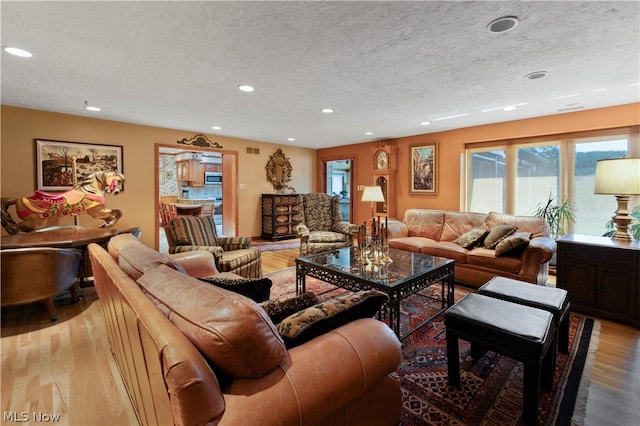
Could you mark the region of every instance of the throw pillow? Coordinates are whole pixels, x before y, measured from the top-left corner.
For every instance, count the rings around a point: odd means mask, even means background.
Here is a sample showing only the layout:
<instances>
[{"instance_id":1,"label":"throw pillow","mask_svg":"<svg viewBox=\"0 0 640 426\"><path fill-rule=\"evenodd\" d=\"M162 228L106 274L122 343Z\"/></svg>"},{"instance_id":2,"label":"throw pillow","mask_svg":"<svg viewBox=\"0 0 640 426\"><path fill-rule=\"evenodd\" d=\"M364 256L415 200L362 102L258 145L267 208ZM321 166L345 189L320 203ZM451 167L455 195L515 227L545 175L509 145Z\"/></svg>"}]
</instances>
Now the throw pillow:
<instances>
[{"instance_id":1,"label":"throw pillow","mask_svg":"<svg viewBox=\"0 0 640 426\"><path fill-rule=\"evenodd\" d=\"M530 241L531 234L524 232L517 232L513 234L502 240L496 245L495 250L495 256L519 256L522 251L527 247Z\"/></svg>"},{"instance_id":2,"label":"throw pillow","mask_svg":"<svg viewBox=\"0 0 640 426\"><path fill-rule=\"evenodd\" d=\"M261 306L272 320L274 324L278 324L285 318L301 310L312 306L320 302L319 301L318 296L311 292L307 292L301 295L293 297L271 300L260 303Z\"/></svg>"},{"instance_id":3,"label":"throw pillow","mask_svg":"<svg viewBox=\"0 0 640 426\"><path fill-rule=\"evenodd\" d=\"M269 278L225 278L213 276L212 277L198 278L201 280L225 289L242 295L248 297L258 303L263 302L269 299L272 282Z\"/></svg>"},{"instance_id":4,"label":"throw pillow","mask_svg":"<svg viewBox=\"0 0 640 426\"><path fill-rule=\"evenodd\" d=\"M206 283L173 270L164 264L145 273L137 282L148 297L169 320L184 334L215 368L232 378L247 378L260 377L272 370L287 357L287 350L275 326L263 310L251 299Z\"/></svg>"},{"instance_id":5,"label":"throw pillow","mask_svg":"<svg viewBox=\"0 0 640 426\"><path fill-rule=\"evenodd\" d=\"M463 248L468 249L480 244L490 232L488 229L478 228L474 228L469 231L458 237L453 242L463 247Z\"/></svg>"},{"instance_id":6,"label":"throw pillow","mask_svg":"<svg viewBox=\"0 0 640 426\"><path fill-rule=\"evenodd\" d=\"M382 304L388 301L388 297L384 293L373 290L367 290L335 297L298 312L286 318L276 326L288 349L297 346L351 321L362 318L371 318L380 308Z\"/></svg>"},{"instance_id":7,"label":"throw pillow","mask_svg":"<svg viewBox=\"0 0 640 426\"><path fill-rule=\"evenodd\" d=\"M495 226L491 229L489 233L484 240L484 247L490 249L494 249L500 241L512 234L516 232L517 228L518 227L514 225L503 224Z\"/></svg>"}]
</instances>

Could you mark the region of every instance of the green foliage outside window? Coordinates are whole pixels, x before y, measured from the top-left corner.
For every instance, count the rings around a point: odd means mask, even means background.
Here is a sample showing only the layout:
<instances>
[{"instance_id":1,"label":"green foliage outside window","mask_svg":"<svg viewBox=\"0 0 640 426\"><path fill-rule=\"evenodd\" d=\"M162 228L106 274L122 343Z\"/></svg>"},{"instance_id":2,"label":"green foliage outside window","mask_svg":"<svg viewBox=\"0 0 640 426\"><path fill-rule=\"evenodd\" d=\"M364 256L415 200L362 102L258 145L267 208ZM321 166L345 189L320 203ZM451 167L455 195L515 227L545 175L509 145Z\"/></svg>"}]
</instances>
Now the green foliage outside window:
<instances>
[{"instance_id":1,"label":"green foliage outside window","mask_svg":"<svg viewBox=\"0 0 640 426\"><path fill-rule=\"evenodd\" d=\"M640 204L639 206L634 207L630 213L630 215L633 219L633 221L628 228L628 233L636 240L640 240ZM606 237L612 237L615 233L615 224L613 218L606 223L606 232L602 235Z\"/></svg>"}]
</instances>

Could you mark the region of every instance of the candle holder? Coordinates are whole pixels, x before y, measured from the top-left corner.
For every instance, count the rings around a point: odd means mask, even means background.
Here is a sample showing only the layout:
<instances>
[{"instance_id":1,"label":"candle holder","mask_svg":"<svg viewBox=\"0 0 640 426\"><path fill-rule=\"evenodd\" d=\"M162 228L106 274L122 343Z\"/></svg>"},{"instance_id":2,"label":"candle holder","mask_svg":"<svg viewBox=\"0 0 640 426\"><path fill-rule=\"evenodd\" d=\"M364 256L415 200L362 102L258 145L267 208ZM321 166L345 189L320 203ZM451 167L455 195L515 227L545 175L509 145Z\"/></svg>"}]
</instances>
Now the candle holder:
<instances>
[{"instance_id":1,"label":"candle holder","mask_svg":"<svg viewBox=\"0 0 640 426\"><path fill-rule=\"evenodd\" d=\"M381 247L381 253L380 257L383 264L387 265L393 262L393 258L392 260L388 254L389 250L389 248L388 244L385 240L385 242Z\"/></svg>"},{"instance_id":2,"label":"candle holder","mask_svg":"<svg viewBox=\"0 0 640 426\"><path fill-rule=\"evenodd\" d=\"M380 265L384 264L382 257L381 244L379 238L375 238L371 245L371 248L369 252L369 259L373 265Z\"/></svg>"},{"instance_id":3,"label":"candle holder","mask_svg":"<svg viewBox=\"0 0 640 426\"><path fill-rule=\"evenodd\" d=\"M360 227L357 236L358 249L356 252L356 256L359 262L364 263L370 263L377 266L384 265L391 263L392 261L388 255L388 234L386 224L386 218L384 226L378 217L372 219L368 234L366 222Z\"/></svg>"}]
</instances>

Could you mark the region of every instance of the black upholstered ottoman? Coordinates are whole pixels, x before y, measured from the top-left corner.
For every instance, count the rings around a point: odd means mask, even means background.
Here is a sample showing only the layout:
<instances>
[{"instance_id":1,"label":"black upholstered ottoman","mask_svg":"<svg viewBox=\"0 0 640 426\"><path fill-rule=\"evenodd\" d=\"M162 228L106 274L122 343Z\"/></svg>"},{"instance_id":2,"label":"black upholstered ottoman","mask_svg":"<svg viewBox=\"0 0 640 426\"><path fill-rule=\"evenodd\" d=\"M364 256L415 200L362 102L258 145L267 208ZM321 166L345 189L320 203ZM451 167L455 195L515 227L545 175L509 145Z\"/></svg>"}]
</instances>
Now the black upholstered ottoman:
<instances>
[{"instance_id":1,"label":"black upholstered ottoman","mask_svg":"<svg viewBox=\"0 0 640 426\"><path fill-rule=\"evenodd\" d=\"M445 312L445 318L449 385L460 387L459 354L458 338L461 338L475 344L522 362L524 366L523 401L523 419L526 424L537 425L537 411L540 387L540 382L547 390L552 388L555 365L555 343L556 333L552 314L547 311L478 294L468 294Z\"/></svg>"},{"instance_id":2,"label":"black upholstered ottoman","mask_svg":"<svg viewBox=\"0 0 640 426\"><path fill-rule=\"evenodd\" d=\"M492 297L545 310L552 313L557 332L557 342L558 350L563 353L568 353L570 305L567 291L562 289L537 285L503 277L494 277L489 281L478 289L478 293Z\"/></svg>"}]
</instances>

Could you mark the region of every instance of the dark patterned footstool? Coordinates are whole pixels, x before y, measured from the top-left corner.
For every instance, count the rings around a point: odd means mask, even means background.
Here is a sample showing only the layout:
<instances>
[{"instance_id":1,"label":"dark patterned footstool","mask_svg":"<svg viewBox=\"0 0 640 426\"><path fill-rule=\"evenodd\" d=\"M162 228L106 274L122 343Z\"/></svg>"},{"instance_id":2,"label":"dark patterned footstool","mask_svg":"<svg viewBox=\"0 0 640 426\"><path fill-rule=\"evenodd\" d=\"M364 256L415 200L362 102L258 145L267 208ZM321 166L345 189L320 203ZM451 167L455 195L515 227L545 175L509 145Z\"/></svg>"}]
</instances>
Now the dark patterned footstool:
<instances>
[{"instance_id":1,"label":"dark patterned footstool","mask_svg":"<svg viewBox=\"0 0 640 426\"><path fill-rule=\"evenodd\" d=\"M557 336L557 342L558 350L563 353L568 353L570 305L567 291L563 289L538 285L502 277L494 277L489 281L478 289L478 293L488 296L548 311L553 315L554 321L558 335Z\"/></svg>"},{"instance_id":2,"label":"dark patterned footstool","mask_svg":"<svg viewBox=\"0 0 640 426\"><path fill-rule=\"evenodd\" d=\"M445 312L446 337L449 385L460 387L460 368L458 338L471 342L472 346L478 345L524 363L523 404L523 419L526 424L533 425L537 424L537 412L541 380L546 390L552 388L555 363L555 327L552 314L546 311L474 293L467 295Z\"/></svg>"}]
</instances>

